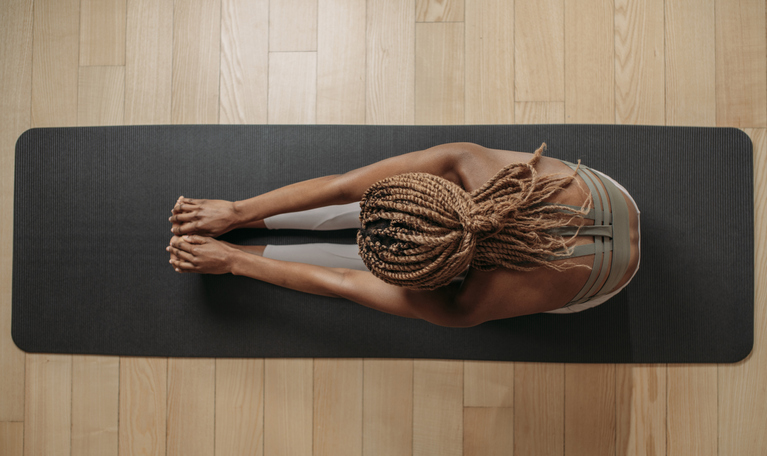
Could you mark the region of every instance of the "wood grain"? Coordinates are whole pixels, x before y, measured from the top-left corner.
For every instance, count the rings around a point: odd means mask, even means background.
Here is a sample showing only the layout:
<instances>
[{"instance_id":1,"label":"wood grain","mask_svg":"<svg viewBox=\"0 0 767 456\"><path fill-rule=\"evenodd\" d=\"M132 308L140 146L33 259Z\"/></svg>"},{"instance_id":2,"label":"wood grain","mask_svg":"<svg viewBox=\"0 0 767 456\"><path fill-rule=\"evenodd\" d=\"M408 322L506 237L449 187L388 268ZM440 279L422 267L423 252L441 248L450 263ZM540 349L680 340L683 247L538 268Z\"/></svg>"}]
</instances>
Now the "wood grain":
<instances>
[{"instance_id":1,"label":"wood grain","mask_svg":"<svg viewBox=\"0 0 767 456\"><path fill-rule=\"evenodd\" d=\"M665 121L664 96L665 81L664 74L664 0L615 0L615 101L616 123L625 124L664 125Z\"/></svg>"},{"instance_id":2,"label":"wood grain","mask_svg":"<svg viewBox=\"0 0 767 456\"><path fill-rule=\"evenodd\" d=\"M223 0L222 4L220 113L219 120L221 124L262 124L267 122L268 60L268 29L269 7L268 0Z\"/></svg>"},{"instance_id":3,"label":"wood grain","mask_svg":"<svg viewBox=\"0 0 767 456\"><path fill-rule=\"evenodd\" d=\"M316 120L316 87L317 56L316 52L281 52L277 53L270 53L269 62L269 82L268 95L269 99L268 114L268 122L272 124L313 124Z\"/></svg>"},{"instance_id":4,"label":"wood grain","mask_svg":"<svg viewBox=\"0 0 767 456\"><path fill-rule=\"evenodd\" d=\"M269 0L269 51L274 52L317 51L317 0Z\"/></svg>"},{"instance_id":5,"label":"wood grain","mask_svg":"<svg viewBox=\"0 0 767 456\"><path fill-rule=\"evenodd\" d=\"M515 454L536 454L550 456L561 456L564 447L565 387L565 364L517 363L515 367L515 382L514 421L513 426L515 437Z\"/></svg>"},{"instance_id":6,"label":"wood grain","mask_svg":"<svg viewBox=\"0 0 767 456\"><path fill-rule=\"evenodd\" d=\"M515 101L550 101L563 102L565 98L565 47L564 0L552 0L544 2L516 2L514 6L515 10L514 35L515 56Z\"/></svg>"},{"instance_id":7,"label":"wood grain","mask_svg":"<svg viewBox=\"0 0 767 456\"><path fill-rule=\"evenodd\" d=\"M118 412L120 367L119 358L100 356L74 356L72 363L72 418L71 439L72 454L84 456L118 456Z\"/></svg>"},{"instance_id":8,"label":"wood grain","mask_svg":"<svg viewBox=\"0 0 767 456\"><path fill-rule=\"evenodd\" d=\"M173 25L173 0L128 0L127 7L125 84L125 109L124 120L126 124L171 124Z\"/></svg>"},{"instance_id":9,"label":"wood grain","mask_svg":"<svg viewBox=\"0 0 767 456\"><path fill-rule=\"evenodd\" d=\"M565 116L565 102L515 102L515 115L516 123L521 124L563 123Z\"/></svg>"},{"instance_id":10,"label":"wood grain","mask_svg":"<svg viewBox=\"0 0 767 456\"><path fill-rule=\"evenodd\" d=\"M216 364L216 410L215 455L241 455L258 456L264 454L264 359L217 359Z\"/></svg>"},{"instance_id":11,"label":"wood grain","mask_svg":"<svg viewBox=\"0 0 767 456\"><path fill-rule=\"evenodd\" d=\"M716 122L716 76L715 53L710 51L715 48L715 0L665 0L665 105L667 125L715 126Z\"/></svg>"},{"instance_id":12,"label":"wood grain","mask_svg":"<svg viewBox=\"0 0 767 456\"><path fill-rule=\"evenodd\" d=\"M464 0L416 0L416 21L421 22L459 22L464 21Z\"/></svg>"},{"instance_id":13,"label":"wood grain","mask_svg":"<svg viewBox=\"0 0 767 456\"><path fill-rule=\"evenodd\" d=\"M126 0L82 0L80 6L80 57L79 61L81 66L125 66L126 32Z\"/></svg>"},{"instance_id":14,"label":"wood grain","mask_svg":"<svg viewBox=\"0 0 767 456\"><path fill-rule=\"evenodd\" d=\"M614 9L612 0L589 0L583 1L565 0L565 106L567 123L613 123L615 119L614 84Z\"/></svg>"},{"instance_id":15,"label":"wood grain","mask_svg":"<svg viewBox=\"0 0 767 456\"><path fill-rule=\"evenodd\" d=\"M41 0L34 3L34 28L32 82L32 124L37 127L76 126L79 49L79 0Z\"/></svg>"},{"instance_id":16,"label":"wood grain","mask_svg":"<svg viewBox=\"0 0 767 456\"><path fill-rule=\"evenodd\" d=\"M314 364L314 381L313 456L350 456L362 454L363 363L361 359L315 359Z\"/></svg>"},{"instance_id":17,"label":"wood grain","mask_svg":"<svg viewBox=\"0 0 767 456\"><path fill-rule=\"evenodd\" d=\"M24 423L22 422L0 422L0 454L7 456L23 456Z\"/></svg>"},{"instance_id":18,"label":"wood grain","mask_svg":"<svg viewBox=\"0 0 767 456\"><path fill-rule=\"evenodd\" d=\"M767 129L746 129L753 143L755 176L754 191L755 232L760 233L755 242L755 306L754 324L755 338L753 351L744 361L731 365L719 365L718 370L719 392L718 396L719 414L718 420L719 456L733 456L743 454L761 454L767 452L767 438L762 431L767 427L767 335L767 251L767 201L767 178L765 174L767 167Z\"/></svg>"},{"instance_id":19,"label":"wood grain","mask_svg":"<svg viewBox=\"0 0 767 456\"><path fill-rule=\"evenodd\" d=\"M363 408L363 455L373 454L384 456L412 455L413 441L413 386L414 360L365 359L364 363Z\"/></svg>"},{"instance_id":20,"label":"wood grain","mask_svg":"<svg viewBox=\"0 0 767 456\"><path fill-rule=\"evenodd\" d=\"M415 122L420 125L463 124L465 100L464 85L464 54L461 50L464 42L464 25L460 23L417 23L416 28L415 111Z\"/></svg>"},{"instance_id":21,"label":"wood grain","mask_svg":"<svg viewBox=\"0 0 767 456\"><path fill-rule=\"evenodd\" d=\"M464 407L514 407L514 385L515 367L514 363L504 362L464 361Z\"/></svg>"},{"instance_id":22,"label":"wood grain","mask_svg":"<svg viewBox=\"0 0 767 456\"><path fill-rule=\"evenodd\" d=\"M614 455L616 450L616 430L615 365L594 365L566 364L565 369L565 398L564 447L566 456L589 456Z\"/></svg>"},{"instance_id":23,"label":"wood grain","mask_svg":"<svg viewBox=\"0 0 767 456\"><path fill-rule=\"evenodd\" d=\"M718 126L728 126L745 128L767 127L767 49L765 2L761 0L743 0L736 2L717 0L715 8L716 22L716 117Z\"/></svg>"},{"instance_id":24,"label":"wood grain","mask_svg":"<svg viewBox=\"0 0 767 456\"><path fill-rule=\"evenodd\" d=\"M531 454L515 452L514 441L515 435L512 431L514 424L515 412L513 408L503 407L465 407L463 419L464 426L463 456L503 456L515 454Z\"/></svg>"},{"instance_id":25,"label":"wood grain","mask_svg":"<svg viewBox=\"0 0 767 456\"><path fill-rule=\"evenodd\" d=\"M414 96L415 76L415 12L412 2L405 0L368 0L367 7L366 95L366 124L397 124L406 125L413 124L415 116L415 100Z\"/></svg>"},{"instance_id":26,"label":"wood grain","mask_svg":"<svg viewBox=\"0 0 767 456\"><path fill-rule=\"evenodd\" d=\"M25 414L24 429L24 451L26 455L44 455L49 456L70 455L71 443L72 355L39 355L27 354L26 366Z\"/></svg>"},{"instance_id":27,"label":"wood grain","mask_svg":"<svg viewBox=\"0 0 767 456\"><path fill-rule=\"evenodd\" d=\"M617 454L634 455L660 455L666 452L667 442L666 415L667 411L666 390L666 365L618 365L616 369L616 444Z\"/></svg>"},{"instance_id":28,"label":"wood grain","mask_svg":"<svg viewBox=\"0 0 767 456\"><path fill-rule=\"evenodd\" d=\"M12 316L12 277L14 185L15 143L18 136L30 127L33 15L31 1L17 1L5 2L5 11L0 17L0 99L0 120L3 126L0 130L0 214L4 214L0 221L0 421L24 421L24 353L15 346L11 336Z\"/></svg>"},{"instance_id":29,"label":"wood grain","mask_svg":"<svg viewBox=\"0 0 767 456\"><path fill-rule=\"evenodd\" d=\"M95 126L120 125L124 124L125 76L125 68L120 66L101 66L99 67L81 67L79 72L78 95L78 126Z\"/></svg>"},{"instance_id":30,"label":"wood grain","mask_svg":"<svg viewBox=\"0 0 767 456\"><path fill-rule=\"evenodd\" d=\"M265 416L264 433L264 454L295 455L312 454L313 437L313 359L266 359L265 364L265 379L264 412Z\"/></svg>"},{"instance_id":31,"label":"wood grain","mask_svg":"<svg viewBox=\"0 0 767 456\"><path fill-rule=\"evenodd\" d=\"M413 385L413 456L434 456L462 455L463 417L463 361L431 360L414 360Z\"/></svg>"},{"instance_id":32,"label":"wood grain","mask_svg":"<svg viewBox=\"0 0 767 456\"><path fill-rule=\"evenodd\" d=\"M214 453L215 399L215 359L177 359L171 358L168 362L167 413L167 456L208 456Z\"/></svg>"},{"instance_id":33,"label":"wood grain","mask_svg":"<svg viewBox=\"0 0 767 456\"><path fill-rule=\"evenodd\" d=\"M713 365L669 365L667 369L667 452L668 456L687 455L714 456L718 454L717 423L717 391L718 387L717 376L717 367Z\"/></svg>"},{"instance_id":34,"label":"wood grain","mask_svg":"<svg viewBox=\"0 0 767 456\"><path fill-rule=\"evenodd\" d=\"M220 0L175 0L174 7L173 44L172 109L172 123L191 124L205 124L218 123L219 103L219 88L221 5Z\"/></svg>"},{"instance_id":35,"label":"wood grain","mask_svg":"<svg viewBox=\"0 0 767 456\"><path fill-rule=\"evenodd\" d=\"M366 51L365 32L366 0L319 0L317 70L317 122L323 124L365 124L366 83L365 77L366 69Z\"/></svg>"},{"instance_id":36,"label":"wood grain","mask_svg":"<svg viewBox=\"0 0 767 456\"><path fill-rule=\"evenodd\" d=\"M119 455L162 456L166 455L167 401L168 360L163 358L139 358L127 357L120 360L119 437Z\"/></svg>"},{"instance_id":37,"label":"wood grain","mask_svg":"<svg viewBox=\"0 0 767 456\"><path fill-rule=\"evenodd\" d=\"M467 3L465 14L465 124L509 124L514 122L514 90L515 84L514 61L514 3L501 0L483 0Z\"/></svg>"}]
</instances>

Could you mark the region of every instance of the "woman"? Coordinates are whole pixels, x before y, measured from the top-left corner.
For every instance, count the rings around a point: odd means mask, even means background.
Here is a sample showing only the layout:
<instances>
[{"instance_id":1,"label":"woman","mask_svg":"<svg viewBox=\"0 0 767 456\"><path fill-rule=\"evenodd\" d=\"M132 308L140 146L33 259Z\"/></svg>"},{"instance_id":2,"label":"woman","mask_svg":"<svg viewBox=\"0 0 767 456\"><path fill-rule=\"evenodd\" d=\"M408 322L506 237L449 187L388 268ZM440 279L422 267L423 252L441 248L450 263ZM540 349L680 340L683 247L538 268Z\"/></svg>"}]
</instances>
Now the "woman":
<instances>
[{"instance_id":1,"label":"woman","mask_svg":"<svg viewBox=\"0 0 767 456\"><path fill-rule=\"evenodd\" d=\"M491 320L544 312L565 313L581 311L604 302L630 282L639 266L639 210L627 192L608 177L582 166L542 156L544 145L533 154L490 149L474 144L454 143L398 156L340 175L327 176L290 185L247 200L234 202L179 198L172 215L171 263L178 272L242 275L303 292L345 298L383 312L452 327L469 327ZM271 246L236 246L213 238L236 228L270 228L284 216L300 219L330 206L343 209L362 201L357 243L365 268L329 267L282 259L268 254Z\"/></svg>"}]
</instances>

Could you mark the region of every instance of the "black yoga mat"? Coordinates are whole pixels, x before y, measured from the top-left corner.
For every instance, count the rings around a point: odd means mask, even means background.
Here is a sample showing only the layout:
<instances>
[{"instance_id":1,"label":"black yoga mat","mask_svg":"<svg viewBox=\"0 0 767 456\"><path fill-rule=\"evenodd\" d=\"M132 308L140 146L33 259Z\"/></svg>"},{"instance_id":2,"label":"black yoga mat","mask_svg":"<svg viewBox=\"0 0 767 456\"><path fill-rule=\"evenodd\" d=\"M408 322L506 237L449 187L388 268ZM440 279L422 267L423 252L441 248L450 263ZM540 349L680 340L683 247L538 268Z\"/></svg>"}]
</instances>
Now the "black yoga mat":
<instances>
[{"instance_id":1,"label":"black yoga mat","mask_svg":"<svg viewBox=\"0 0 767 456\"><path fill-rule=\"evenodd\" d=\"M754 261L752 144L746 134L736 129L575 125L532 126L157 126L33 129L23 134L17 142L15 183L12 334L17 345L28 352L195 357L336 357L419 358L598 363L727 363L744 359L753 346ZM170 266L165 248L171 236L168 218L176 197L242 199L300 180L347 171L384 158L438 144L465 141L506 150L533 151L544 141L549 145L547 155L585 164L613 176L631 192L641 209L641 268L626 290L597 308L571 315L540 314L490 322L471 328L447 328L381 313L347 301L304 294L241 277L176 274ZM320 233L289 231L243 230L226 235L227 240L243 243L355 242L351 231Z\"/></svg>"}]
</instances>

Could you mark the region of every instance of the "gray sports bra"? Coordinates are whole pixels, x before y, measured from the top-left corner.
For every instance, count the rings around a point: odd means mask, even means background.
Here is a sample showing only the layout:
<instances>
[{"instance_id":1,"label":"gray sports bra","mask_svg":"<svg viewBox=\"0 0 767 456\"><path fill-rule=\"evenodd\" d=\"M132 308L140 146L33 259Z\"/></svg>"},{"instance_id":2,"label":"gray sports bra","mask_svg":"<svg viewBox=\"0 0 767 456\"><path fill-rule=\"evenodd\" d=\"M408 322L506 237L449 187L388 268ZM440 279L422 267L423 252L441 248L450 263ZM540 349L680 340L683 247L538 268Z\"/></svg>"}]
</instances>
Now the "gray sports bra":
<instances>
[{"instance_id":1,"label":"gray sports bra","mask_svg":"<svg viewBox=\"0 0 767 456\"><path fill-rule=\"evenodd\" d=\"M622 191L612 182L590 168L583 165L578 166L568 162L562 161L574 170L586 183L593 198L593 207L584 218L593 220L595 224L581 227L562 227L551 231L563 236L581 235L594 237L594 243L574 247L571 255L554 257L551 259L563 259L590 255L594 255L594 261L590 276L583 287L565 307L585 302L613 291L624 276L630 264L630 226L629 211ZM612 263L610 259L609 252L612 252ZM581 207L567 206L576 209Z\"/></svg>"}]
</instances>

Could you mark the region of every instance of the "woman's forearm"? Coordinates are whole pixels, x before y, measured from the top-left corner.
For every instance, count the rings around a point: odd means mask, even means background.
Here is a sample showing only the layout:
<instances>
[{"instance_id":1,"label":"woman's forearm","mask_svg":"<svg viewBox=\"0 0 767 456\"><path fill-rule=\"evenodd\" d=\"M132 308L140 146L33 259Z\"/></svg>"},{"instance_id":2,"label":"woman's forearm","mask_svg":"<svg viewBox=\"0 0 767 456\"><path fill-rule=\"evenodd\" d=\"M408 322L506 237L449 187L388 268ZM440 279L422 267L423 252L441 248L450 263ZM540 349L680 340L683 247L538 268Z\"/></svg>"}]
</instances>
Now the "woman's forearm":
<instances>
[{"instance_id":1,"label":"woman's forearm","mask_svg":"<svg viewBox=\"0 0 767 456\"><path fill-rule=\"evenodd\" d=\"M338 185L338 175L330 175L304 181L282 187L246 200L234 201L234 209L238 217L237 228L260 228L263 219L282 213L301 211L323 206L349 203L354 201L344 197Z\"/></svg>"}]
</instances>

